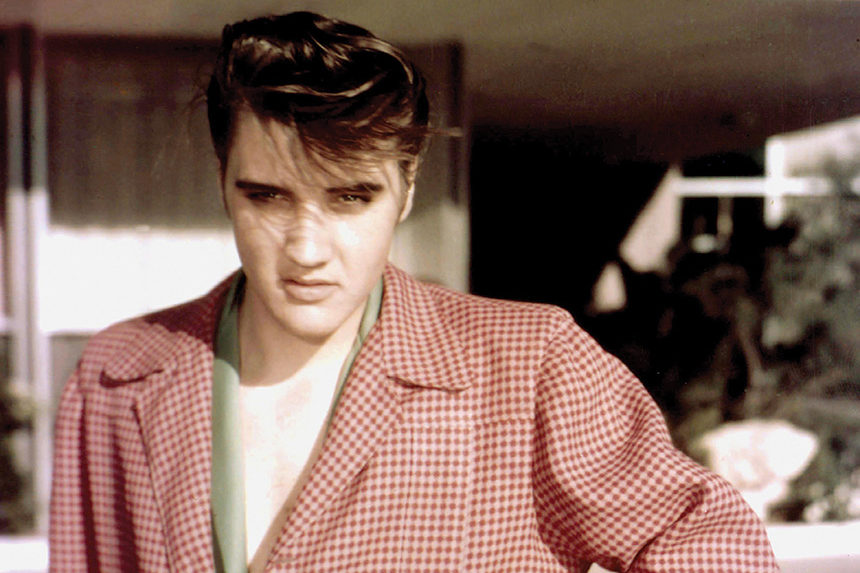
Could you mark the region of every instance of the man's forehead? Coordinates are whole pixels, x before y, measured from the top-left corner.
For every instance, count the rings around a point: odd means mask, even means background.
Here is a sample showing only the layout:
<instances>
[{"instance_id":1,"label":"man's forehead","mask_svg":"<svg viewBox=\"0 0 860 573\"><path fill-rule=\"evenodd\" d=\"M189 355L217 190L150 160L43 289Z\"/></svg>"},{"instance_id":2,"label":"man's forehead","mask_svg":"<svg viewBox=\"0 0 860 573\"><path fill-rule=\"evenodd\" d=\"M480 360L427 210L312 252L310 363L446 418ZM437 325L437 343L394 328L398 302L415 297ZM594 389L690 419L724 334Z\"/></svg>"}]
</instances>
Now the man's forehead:
<instances>
[{"instance_id":1,"label":"man's forehead","mask_svg":"<svg viewBox=\"0 0 860 573\"><path fill-rule=\"evenodd\" d=\"M327 183L338 183L351 184L357 181L385 181L392 184L388 179L397 173L397 161L389 156L344 153L342 157L334 158L326 157L305 145L296 128L270 118L263 117L248 111L238 113L234 125L234 135L228 156L230 161L236 161L241 176L248 177L262 173L292 179L305 180L309 183L320 183L322 179Z\"/></svg>"}]
</instances>

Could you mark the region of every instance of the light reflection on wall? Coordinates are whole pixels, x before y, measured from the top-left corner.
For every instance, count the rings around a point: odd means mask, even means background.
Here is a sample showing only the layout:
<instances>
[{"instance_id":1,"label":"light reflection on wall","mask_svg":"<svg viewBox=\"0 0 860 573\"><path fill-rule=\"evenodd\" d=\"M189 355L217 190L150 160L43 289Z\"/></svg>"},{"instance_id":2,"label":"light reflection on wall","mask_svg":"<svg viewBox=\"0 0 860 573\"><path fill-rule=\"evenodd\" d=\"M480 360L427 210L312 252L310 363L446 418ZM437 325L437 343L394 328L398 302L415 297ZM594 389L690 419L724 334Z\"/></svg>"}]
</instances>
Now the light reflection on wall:
<instances>
[{"instance_id":1,"label":"light reflection on wall","mask_svg":"<svg viewBox=\"0 0 860 573\"><path fill-rule=\"evenodd\" d=\"M239 265L231 233L227 230L190 230L143 228L112 229L52 227L43 238L39 262L41 318L40 327L44 332L94 332L116 321L182 302L203 294Z\"/></svg>"}]
</instances>

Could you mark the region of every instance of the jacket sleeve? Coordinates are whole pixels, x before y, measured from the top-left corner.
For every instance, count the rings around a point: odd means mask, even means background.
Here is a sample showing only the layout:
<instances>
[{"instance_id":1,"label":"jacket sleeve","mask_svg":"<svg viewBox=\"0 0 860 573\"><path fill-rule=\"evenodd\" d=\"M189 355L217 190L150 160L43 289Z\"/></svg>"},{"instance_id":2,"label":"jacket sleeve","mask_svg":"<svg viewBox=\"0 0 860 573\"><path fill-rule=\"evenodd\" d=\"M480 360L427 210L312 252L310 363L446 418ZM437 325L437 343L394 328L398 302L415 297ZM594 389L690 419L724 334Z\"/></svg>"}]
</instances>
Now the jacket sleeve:
<instances>
[{"instance_id":1,"label":"jacket sleeve","mask_svg":"<svg viewBox=\"0 0 860 573\"><path fill-rule=\"evenodd\" d=\"M616 359L604 351L571 320L566 320L544 354L536 395L535 494L541 534L558 555L595 562L610 570L630 572L764 573L778 571L763 525L739 495L726 481L702 468L674 448L659 409L638 380Z\"/></svg>"},{"instance_id":2,"label":"jacket sleeve","mask_svg":"<svg viewBox=\"0 0 860 573\"><path fill-rule=\"evenodd\" d=\"M49 555L50 571L55 572L94 570L88 565L92 546L92 517L87 510L85 482L86 478L83 445L84 441L82 427L84 403L79 384L80 374L79 369L71 377L63 390L55 424L54 451L52 474L52 487L50 504Z\"/></svg>"}]
</instances>

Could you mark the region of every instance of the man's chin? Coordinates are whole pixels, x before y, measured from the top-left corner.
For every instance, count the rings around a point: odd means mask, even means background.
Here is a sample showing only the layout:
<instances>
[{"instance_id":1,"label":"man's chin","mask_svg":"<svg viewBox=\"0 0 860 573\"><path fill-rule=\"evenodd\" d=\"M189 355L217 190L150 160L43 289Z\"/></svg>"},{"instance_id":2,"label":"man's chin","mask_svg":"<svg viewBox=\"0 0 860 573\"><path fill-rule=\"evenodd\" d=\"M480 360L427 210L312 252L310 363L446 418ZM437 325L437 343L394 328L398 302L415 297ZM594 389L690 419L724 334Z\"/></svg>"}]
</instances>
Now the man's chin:
<instances>
[{"instance_id":1,"label":"man's chin","mask_svg":"<svg viewBox=\"0 0 860 573\"><path fill-rule=\"evenodd\" d=\"M305 343L320 345L330 340L344 325L348 318L339 321L333 320L329 317L321 317L315 308L302 308L297 312L293 312L288 316L283 317L278 321L283 331L290 336Z\"/></svg>"}]
</instances>

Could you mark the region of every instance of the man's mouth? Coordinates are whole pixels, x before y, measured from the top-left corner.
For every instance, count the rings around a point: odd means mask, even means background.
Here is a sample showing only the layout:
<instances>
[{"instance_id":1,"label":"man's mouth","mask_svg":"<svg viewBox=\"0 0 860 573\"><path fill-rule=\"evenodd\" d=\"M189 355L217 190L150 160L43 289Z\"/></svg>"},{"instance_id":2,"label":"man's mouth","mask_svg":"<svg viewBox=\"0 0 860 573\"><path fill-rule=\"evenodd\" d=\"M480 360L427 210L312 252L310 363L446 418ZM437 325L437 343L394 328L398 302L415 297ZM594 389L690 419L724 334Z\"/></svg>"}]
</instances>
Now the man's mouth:
<instances>
[{"instance_id":1,"label":"man's mouth","mask_svg":"<svg viewBox=\"0 0 860 573\"><path fill-rule=\"evenodd\" d=\"M289 298L299 303L313 303L321 301L330 296L337 287L336 283L323 280L309 279L282 279L283 288Z\"/></svg>"}]
</instances>

